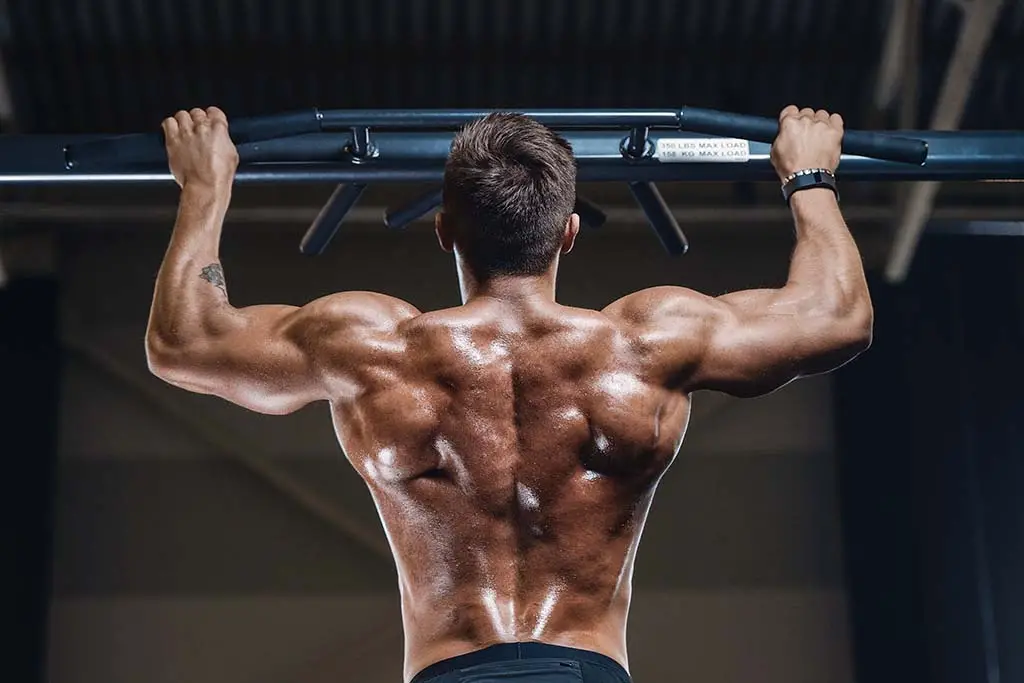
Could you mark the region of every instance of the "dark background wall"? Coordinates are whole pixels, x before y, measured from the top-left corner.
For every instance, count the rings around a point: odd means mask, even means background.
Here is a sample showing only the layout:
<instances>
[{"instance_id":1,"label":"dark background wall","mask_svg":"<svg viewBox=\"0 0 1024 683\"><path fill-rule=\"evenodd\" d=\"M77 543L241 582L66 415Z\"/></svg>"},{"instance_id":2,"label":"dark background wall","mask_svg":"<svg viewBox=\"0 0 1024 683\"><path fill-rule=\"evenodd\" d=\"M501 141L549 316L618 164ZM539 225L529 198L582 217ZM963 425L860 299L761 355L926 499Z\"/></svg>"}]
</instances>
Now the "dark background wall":
<instances>
[{"instance_id":1,"label":"dark background wall","mask_svg":"<svg viewBox=\"0 0 1024 683\"><path fill-rule=\"evenodd\" d=\"M1023 680L1024 550L1024 401L1020 388L1024 379L1024 248L1019 239L946 237L926 240L907 282L898 288L877 281L873 288L877 314L875 346L866 356L838 374L836 407L842 499L855 642L858 646L858 678L875 681L918 680L980 682Z\"/></svg>"},{"instance_id":2,"label":"dark background wall","mask_svg":"<svg viewBox=\"0 0 1024 683\"><path fill-rule=\"evenodd\" d=\"M60 378L60 358L57 337L57 281L53 278L26 278L17 280L0 290L0 384L3 388L0 409L3 427L3 482L1 499L7 549L5 553L0 621L7 636L5 674L21 680L43 680L47 638L51 567L51 537L55 474L57 458L58 389Z\"/></svg>"}]
</instances>

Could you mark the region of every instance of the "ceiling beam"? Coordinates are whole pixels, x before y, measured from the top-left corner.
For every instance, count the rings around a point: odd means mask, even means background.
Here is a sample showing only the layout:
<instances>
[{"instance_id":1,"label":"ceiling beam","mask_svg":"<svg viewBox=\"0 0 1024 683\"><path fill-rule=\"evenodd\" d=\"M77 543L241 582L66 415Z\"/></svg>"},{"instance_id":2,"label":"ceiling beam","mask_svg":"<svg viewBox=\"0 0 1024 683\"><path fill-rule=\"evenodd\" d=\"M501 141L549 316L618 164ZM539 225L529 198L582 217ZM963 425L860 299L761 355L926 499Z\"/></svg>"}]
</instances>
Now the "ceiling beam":
<instances>
[{"instance_id":1,"label":"ceiling beam","mask_svg":"<svg viewBox=\"0 0 1024 683\"><path fill-rule=\"evenodd\" d=\"M902 84L899 95L898 127L902 130L917 128L919 124L920 107L922 8L924 0L901 0L905 19L903 34L901 57L902 69Z\"/></svg>"},{"instance_id":2,"label":"ceiling beam","mask_svg":"<svg viewBox=\"0 0 1024 683\"><path fill-rule=\"evenodd\" d=\"M896 102L900 87L907 73L907 64L906 55L909 47L907 38L909 33L915 29L914 25L919 22L919 0L891 0L890 17L882 54L880 58L873 101L876 111L886 111Z\"/></svg>"},{"instance_id":3,"label":"ceiling beam","mask_svg":"<svg viewBox=\"0 0 1024 683\"><path fill-rule=\"evenodd\" d=\"M930 126L934 130L955 130L959 128L975 80L1004 2L1004 0L973 0L965 9L956 46L948 66ZM905 279L921 236L930 218L940 186L939 182L918 182L910 186L902 202L901 214L885 269L885 277L890 282L897 283Z\"/></svg>"}]
</instances>

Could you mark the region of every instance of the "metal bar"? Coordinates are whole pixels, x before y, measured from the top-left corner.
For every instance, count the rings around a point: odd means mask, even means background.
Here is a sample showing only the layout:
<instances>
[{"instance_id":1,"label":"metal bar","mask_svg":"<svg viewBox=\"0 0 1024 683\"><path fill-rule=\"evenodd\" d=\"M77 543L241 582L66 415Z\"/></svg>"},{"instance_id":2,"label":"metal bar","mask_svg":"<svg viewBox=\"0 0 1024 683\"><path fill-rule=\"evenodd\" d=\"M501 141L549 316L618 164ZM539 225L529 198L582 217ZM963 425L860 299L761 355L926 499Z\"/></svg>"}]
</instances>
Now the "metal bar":
<instances>
[{"instance_id":1,"label":"metal bar","mask_svg":"<svg viewBox=\"0 0 1024 683\"><path fill-rule=\"evenodd\" d=\"M443 202L443 192L442 188L437 188L414 199L400 206L396 209L388 209L383 212L383 220L385 227L396 230L404 229L424 216L435 211Z\"/></svg>"},{"instance_id":2,"label":"metal bar","mask_svg":"<svg viewBox=\"0 0 1024 683\"><path fill-rule=\"evenodd\" d=\"M667 252L673 255L680 255L687 252L689 244L684 232L654 183L648 182L631 182L627 185Z\"/></svg>"},{"instance_id":3,"label":"metal bar","mask_svg":"<svg viewBox=\"0 0 1024 683\"><path fill-rule=\"evenodd\" d=\"M356 156L365 156L369 146L369 129L454 129L492 112L485 110L324 110L314 109L232 120L229 133L236 144L264 141L326 131L351 131L354 137L353 145ZM90 169L110 159L124 163L155 163L164 159L164 139L160 132L152 132L69 141L64 150L66 168ZM630 126L653 126L679 128L680 110L536 110L523 113L548 126L576 128Z\"/></svg>"},{"instance_id":4,"label":"metal bar","mask_svg":"<svg viewBox=\"0 0 1024 683\"><path fill-rule=\"evenodd\" d=\"M231 136L238 144L311 133L358 129L451 130L490 114L493 110L321 110L313 109L234 120L230 125ZM753 140L770 143L776 132L777 122L774 118L758 117L693 107L682 107L677 109L570 109L566 110L546 109L520 111L525 115L549 127L560 129L655 128L672 129ZM102 138L70 143L66 151L66 164L70 167L102 161L105 155L140 161L156 161L162 143L161 134L154 132ZM894 134L848 130L844 143L850 153L917 164L924 161L928 149L919 140L902 138Z\"/></svg>"},{"instance_id":5,"label":"metal bar","mask_svg":"<svg viewBox=\"0 0 1024 683\"><path fill-rule=\"evenodd\" d=\"M339 184L310 226L300 243L300 252L309 255L319 255L325 250L339 229L346 216L356 204L366 188L365 183Z\"/></svg>"},{"instance_id":6,"label":"metal bar","mask_svg":"<svg viewBox=\"0 0 1024 683\"><path fill-rule=\"evenodd\" d=\"M930 126L938 131L949 131L958 128L969 98L972 87L1001 10L1004 0L974 0L969 6L962 21L958 42L948 65L946 74ZM900 282L905 279L921 236L928 221L939 190L938 183L919 183L908 191L903 203L903 215L897 227L893 245L885 271L885 277L890 282ZM921 179L943 181L942 177ZM1024 167L1024 160L1020 160L1019 166Z\"/></svg>"},{"instance_id":7,"label":"metal bar","mask_svg":"<svg viewBox=\"0 0 1024 683\"><path fill-rule=\"evenodd\" d=\"M490 115L494 110L461 109L457 110L321 110L322 130L329 131L349 129L356 126L364 126L376 129L444 129L458 128L472 121ZM609 109L605 110L573 109L564 110L550 109L531 110L514 110L547 126L558 128L600 128L619 127L628 128L640 126L664 128L679 128L681 109Z\"/></svg>"},{"instance_id":8,"label":"metal bar","mask_svg":"<svg viewBox=\"0 0 1024 683\"><path fill-rule=\"evenodd\" d=\"M359 145L358 130L368 135L369 129L448 130L490 113L486 111L442 110L341 110L323 111L313 109L237 120L230 124L230 133L236 144L253 143L319 132L343 130L357 132L355 147ZM525 113L543 124L560 129L599 128L603 129L627 127L636 133L653 127L670 128L709 135L738 138L770 144L777 133L778 123L776 119L689 107L677 110L541 110ZM109 159L125 163L164 163L163 138L158 132L68 142L64 150L64 163L67 168L90 169ZM919 165L925 161L928 151L924 141L887 133L847 130L843 142L844 152L873 158Z\"/></svg>"},{"instance_id":9,"label":"metal bar","mask_svg":"<svg viewBox=\"0 0 1024 683\"><path fill-rule=\"evenodd\" d=\"M454 132L380 132L373 135L378 157L357 163L345 155L352 138L350 132L313 134L239 145L241 164L237 178L238 183L311 183L440 182ZM669 156L658 143L667 142L664 149L676 149L721 139L710 136L676 132L651 132L652 157L639 160L626 160L620 151L625 134L614 131L578 131L566 133L579 162L579 181L718 181L773 180L777 178L769 160L770 144L750 141L742 154L727 156ZM903 131L896 134L923 140L928 144L928 161L919 166L844 154L839 171L841 178L863 180L1024 180L1024 131L957 132L943 131ZM86 171L65 168L64 147L69 141L95 139L86 137L12 135L0 137L0 184L119 183L170 183L172 179L165 162L146 164L106 163Z\"/></svg>"},{"instance_id":10,"label":"metal bar","mask_svg":"<svg viewBox=\"0 0 1024 683\"><path fill-rule=\"evenodd\" d=\"M326 249L340 228L345 217L358 201L366 187L366 183L350 183L337 185L331 196L305 234L300 243L300 252L309 255L319 255ZM357 126L351 129L352 141L346 150L352 163L364 163L377 155L377 149L372 140L369 127Z\"/></svg>"}]
</instances>

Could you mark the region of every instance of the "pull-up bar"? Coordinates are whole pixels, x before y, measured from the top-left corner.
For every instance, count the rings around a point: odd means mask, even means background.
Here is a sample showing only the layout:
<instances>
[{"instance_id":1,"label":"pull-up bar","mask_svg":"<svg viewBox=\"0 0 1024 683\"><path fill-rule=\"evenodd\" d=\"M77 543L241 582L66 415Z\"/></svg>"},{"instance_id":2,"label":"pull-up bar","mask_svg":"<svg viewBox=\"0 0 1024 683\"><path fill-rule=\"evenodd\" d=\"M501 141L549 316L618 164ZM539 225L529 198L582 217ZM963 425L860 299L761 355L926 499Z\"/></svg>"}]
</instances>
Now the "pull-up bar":
<instances>
[{"instance_id":1,"label":"pull-up bar","mask_svg":"<svg viewBox=\"0 0 1024 683\"><path fill-rule=\"evenodd\" d=\"M303 253L321 253L367 184L383 182L440 182L455 129L490 112L481 110L310 110L231 121L230 133L239 150L240 163L236 183L329 182L340 184L302 242ZM597 110L542 110L522 112L561 132L574 148L580 181L625 181L666 247L672 253L686 252L686 239L655 186L655 181L725 181L777 179L768 154L778 128L778 120L685 107L677 109ZM906 180L993 180L1024 179L1024 133L907 131L882 133L849 130L844 135L840 173L843 179ZM157 133L98 138L94 136L0 136L0 184L47 184L109 182L140 183L169 181L162 136ZM441 193L435 190L384 216L387 227L400 228L439 206ZM594 227L604 221L599 208L580 198L576 206L585 223Z\"/></svg>"},{"instance_id":2,"label":"pull-up bar","mask_svg":"<svg viewBox=\"0 0 1024 683\"><path fill-rule=\"evenodd\" d=\"M237 120L230 124L230 133L236 144L290 137L317 132L387 130L443 130L457 128L491 112L480 110L310 110ZM777 120L689 107L674 110L542 110L522 112L544 125L561 129L590 129L625 128L647 131L651 128L675 129L724 137L741 137L750 141L771 143L778 130ZM66 165L70 168L112 160L137 163L163 160L163 142L159 133L121 136L68 146L66 150ZM844 152L873 158L921 165L926 159L928 151L926 141L863 131L848 131L844 137Z\"/></svg>"}]
</instances>

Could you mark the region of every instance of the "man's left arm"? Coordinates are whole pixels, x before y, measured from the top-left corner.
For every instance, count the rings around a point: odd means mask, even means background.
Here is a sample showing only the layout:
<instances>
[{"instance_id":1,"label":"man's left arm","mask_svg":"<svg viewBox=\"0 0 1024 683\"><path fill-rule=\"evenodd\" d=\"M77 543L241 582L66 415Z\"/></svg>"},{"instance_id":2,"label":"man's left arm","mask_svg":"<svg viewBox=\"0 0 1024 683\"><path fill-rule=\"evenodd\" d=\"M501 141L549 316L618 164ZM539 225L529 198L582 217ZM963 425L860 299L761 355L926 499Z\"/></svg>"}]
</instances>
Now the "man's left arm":
<instances>
[{"instance_id":1,"label":"man's left arm","mask_svg":"<svg viewBox=\"0 0 1024 683\"><path fill-rule=\"evenodd\" d=\"M393 331L398 322L417 313L411 306L386 296L363 292L336 294L302 306L269 305L235 308L229 302L225 277L219 259L220 233L229 202L238 156L228 134L226 116L216 108L180 113L163 123L170 167L182 190L174 231L157 279L146 338L146 348L150 369L165 381L194 392L215 395L254 411L272 414L286 414L314 401L331 398L328 376L347 363L359 363L357 356L363 340Z\"/></svg>"}]
</instances>

